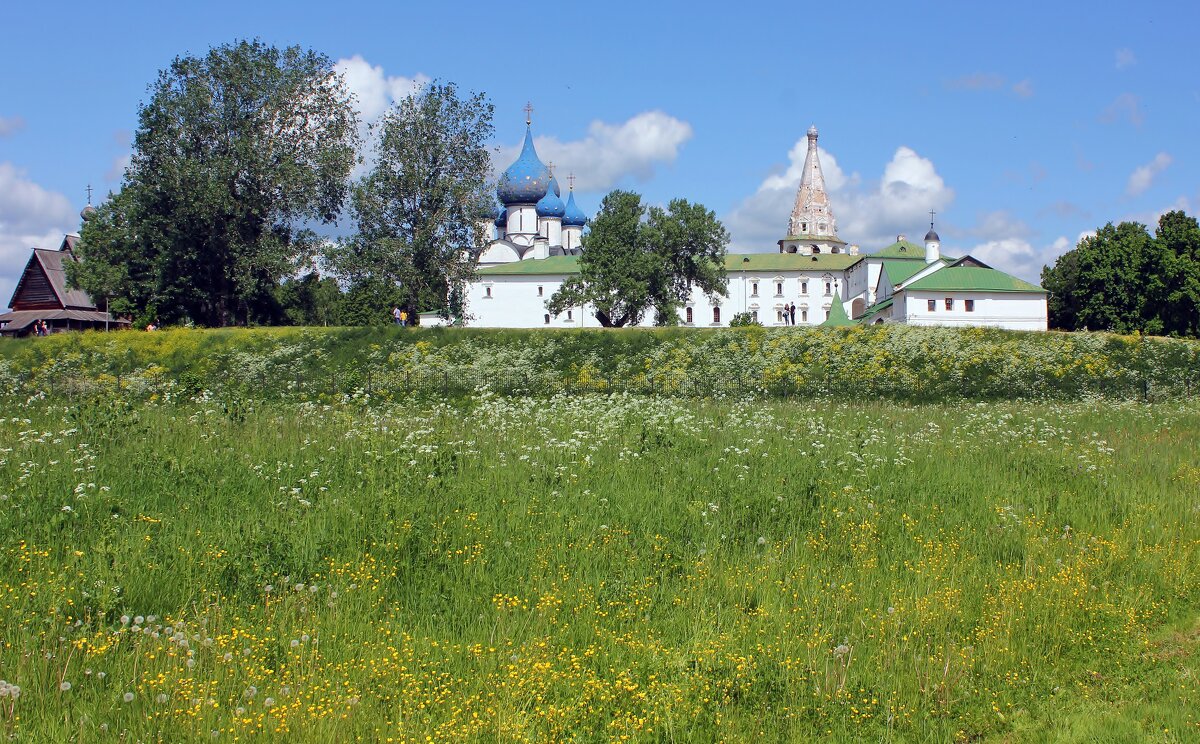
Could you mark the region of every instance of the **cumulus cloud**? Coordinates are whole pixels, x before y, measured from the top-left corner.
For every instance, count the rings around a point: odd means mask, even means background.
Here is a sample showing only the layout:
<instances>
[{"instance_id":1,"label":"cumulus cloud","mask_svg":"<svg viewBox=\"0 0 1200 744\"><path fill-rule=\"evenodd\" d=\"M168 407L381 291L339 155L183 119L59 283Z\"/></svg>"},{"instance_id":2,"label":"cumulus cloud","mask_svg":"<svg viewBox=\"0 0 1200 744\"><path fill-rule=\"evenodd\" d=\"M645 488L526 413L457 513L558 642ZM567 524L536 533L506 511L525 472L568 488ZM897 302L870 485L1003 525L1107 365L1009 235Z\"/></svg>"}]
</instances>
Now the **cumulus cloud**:
<instances>
[{"instance_id":1,"label":"cumulus cloud","mask_svg":"<svg viewBox=\"0 0 1200 744\"><path fill-rule=\"evenodd\" d=\"M1119 48L1115 54L1115 63L1116 69L1121 70L1133 66L1136 62L1136 58L1134 52L1128 48Z\"/></svg>"},{"instance_id":2,"label":"cumulus cloud","mask_svg":"<svg viewBox=\"0 0 1200 744\"><path fill-rule=\"evenodd\" d=\"M361 119L366 123L373 123L396 101L404 99L430 81L429 76L419 73L412 77L398 76L388 76L381 65L372 65L359 54L352 57L340 59L334 64L335 71L344 76L348 89L356 96L356 106Z\"/></svg>"},{"instance_id":3,"label":"cumulus cloud","mask_svg":"<svg viewBox=\"0 0 1200 744\"><path fill-rule=\"evenodd\" d=\"M25 122L23 118L19 116L6 117L0 116L0 138L10 136L24 128Z\"/></svg>"},{"instance_id":4,"label":"cumulus cloud","mask_svg":"<svg viewBox=\"0 0 1200 744\"><path fill-rule=\"evenodd\" d=\"M394 103L403 100L432 80L421 72L412 77L387 75L381 65L372 65L359 54L348 58L339 59L334 65L334 70L343 76L347 87L355 99L355 107L359 117L359 133L363 143L362 160L352 172L352 177L358 178L369 170L373 161L373 140L370 129Z\"/></svg>"},{"instance_id":5,"label":"cumulus cloud","mask_svg":"<svg viewBox=\"0 0 1200 744\"><path fill-rule=\"evenodd\" d=\"M576 175L576 189L580 191L601 191L609 189L628 177L644 181L652 177L657 167L675 162L681 148L694 134L690 124L660 111L648 111L636 115L622 123L594 121L589 125L586 136L578 140L562 141L554 137L535 137L535 146L541 161L555 164L555 173L561 181L569 171ZM502 146L493 162L498 175L519 156L520 145Z\"/></svg>"},{"instance_id":6,"label":"cumulus cloud","mask_svg":"<svg viewBox=\"0 0 1200 744\"><path fill-rule=\"evenodd\" d=\"M1140 127L1145 120L1141 110L1140 100L1136 95L1127 92L1119 95L1100 115L1100 122L1105 123L1113 123L1123 119L1127 120L1135 126Z\"/></svg>"},{"instance_id":7,"label":"cumulus cloud","mask_svg":"<svg viewBox=\"0 0 1200 744\"><path fill-rule=\"evenodd\" d=\"M1034 283L1040 283L1041 270L1044 266L1052 265L1057 258L1075 246L1064 236L1060 236L1050 244L1037 248L1028 240L1021 238L1006 238L988 241L976 245L967 252L972 256L997 269Z\"/></svg>"},{"instance_id":8,"label":"cumulus cloud","mask_svg":"<svg viewBox=\"0 0 1200 744\"><path fill-rule=\"evenodd\" d=\"M26 174L8 162L0 162L0 303L7 303L17 280L28 259L30 247L57 248L65 231L79 227L77 211L65 196L45 189L28 178Z\"/></svg>"},{"instance_id":9,"label":"cumulus cloud","mask_svg":"<svg viewBox=\"0 0 1200 744\"><path fill-rule=\"evenodd\" d=\"M930 209L941 210L954 200L954 192L945 183L930 160L921 156L909 147L900 146L884 167L882 178L867 183L857 174L845 175L834 157L822 149L819 153L840 237L848 242L861 244L864 251L874 250L892 242L897 234L922 230ZM782 172L768 175L754 193L745 199L723 218L732 235L731 248L737 251L767 251L776 249L776 241L783 237L802 172L807 141L804 137L790 150L788 167Z\"/></svg>"},{"instance_id":10,"label":"cumulus cloud","mask_svg":"<svg viewBox=\"0 0 1200 744\"><path fill-rule=\"evenodd\" d=\"M1127 195L1132 196L1140 195L1150 188L1156 176L1165 170L1172 162L1172 157L1164 152L1160 152L1150 162L1136 168L1130 176L1126 188Z\"/></svg>"},{"instance_id":11,"label":"cumulus cloud","mask_svg":"<svg viewBox=\"0 0 1200 744\"><path fill-rule=\"evenodd\" d=\"M978 239L991 241L995 240L1019 238L1029 238L1033 233L1032 229L1022 221L1007 211L999 210L981 214L978 218L975 226L969 230L969 234Z\"/></svg>"}]
</instances>

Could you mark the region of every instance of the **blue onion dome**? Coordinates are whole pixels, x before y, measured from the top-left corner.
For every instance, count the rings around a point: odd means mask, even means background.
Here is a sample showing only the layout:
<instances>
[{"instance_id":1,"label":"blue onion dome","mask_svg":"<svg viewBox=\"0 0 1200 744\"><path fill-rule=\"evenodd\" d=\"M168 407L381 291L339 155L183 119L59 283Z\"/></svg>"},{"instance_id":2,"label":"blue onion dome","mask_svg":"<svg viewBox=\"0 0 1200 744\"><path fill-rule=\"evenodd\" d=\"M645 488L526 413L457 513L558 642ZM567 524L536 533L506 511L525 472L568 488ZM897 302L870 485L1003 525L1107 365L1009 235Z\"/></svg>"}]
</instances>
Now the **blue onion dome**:
<instances>
[{"instance_id":1,"label":"blue onion dome","mask_svg":"<svg viewBox=\"0 0 1200 744\"><path fill-rule=\"evenodd\" d=\"M545 195L537 202L536 209L538 217L553 217L562 218L565 212L565 206L563 202L556 192L555 186L557 185L552 176L550 186L547 190Z\"/></svg>"},{"instance_id":2,"label":"blue onion dome","mask_svg":"<svg viewBox=\"0 0 1200 744\"><path fill-rule=\"evenodd\" d=\"M495 226L502 228L507 226L507 209L503 206L498 207L498 212L494 222Z\"/></svg>"},{"instance_id":3,"label":"blue onion dome","mask_svg":"<svg viewBox=\"0 0 1200 744\"><path fill-rule=\"evenodd\" d=\"M562 221L562 226L572 226L583 227L587 220L585 215L576 204L574 198L573 191L571 191L566 204Z\"/></svg>"},{"instance_id":4,"label":"blue onion dome","mask_svg":"<svg viewBox=\"0 0 1200 744\"><path fill-rule=\"evenodd\" d=\"M497 189L497 194L501 202L506 205L521 204L535 204L546 194L551 177L547 166L541 162L535 151L531 131L528 127L520 156L501 176Z\"/></svg>"}]
</instances>

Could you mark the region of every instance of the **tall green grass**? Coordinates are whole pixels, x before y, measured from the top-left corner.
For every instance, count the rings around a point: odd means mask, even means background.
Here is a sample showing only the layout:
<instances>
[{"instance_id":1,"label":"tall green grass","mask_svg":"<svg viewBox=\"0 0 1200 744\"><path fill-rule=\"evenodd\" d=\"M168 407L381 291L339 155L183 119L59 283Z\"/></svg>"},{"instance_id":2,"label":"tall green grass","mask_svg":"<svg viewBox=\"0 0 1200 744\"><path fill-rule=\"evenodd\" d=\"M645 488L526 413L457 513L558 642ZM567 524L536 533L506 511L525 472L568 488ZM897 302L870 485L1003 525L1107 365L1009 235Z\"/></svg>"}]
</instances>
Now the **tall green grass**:
<instances>
[{"instance_id":1,"label":"tall green grass","mask_svg":"<svg viewBox=\"0 0 1200 744\"><path fill-rule=\"evenodd\" d=\"M0 727L22 741L426 740L845 741L1194 741L1200 734L1196 649L1200 571L1200 407L1191 402L975 403L916 406L727 398L715 401L622 395L420 397L399 401L265 401L249 394L166 404L124 389L126 395L7 401L0 423L0 678L21 691L0 697Z\"/></svg>"},{"instance_id":2,"label":"tall green grass","mask_svg":"<svg viewBox=\"0 0 1200 744\"><path fill-rule=\"evenodd\" d=\"M1028 333L985 329L922 328L892 325L848 328L651 329L560 331L516 331L467 329L305 328L63 334L47 338L0 341L0 390L24 397L45 393L78 396L120 388L124 394L181 400L206 390L214 394L248 393L258 399L326 402L356 395L386 400L425 394L459 397L484 389L506 394L547 396L559 392L615 391L691 397L731 396L735 397L885 400L912 403L958 400L1152 400L1190 397L1200 389L1200 342L1103 334Z\"/></svg>"}]
</instances>

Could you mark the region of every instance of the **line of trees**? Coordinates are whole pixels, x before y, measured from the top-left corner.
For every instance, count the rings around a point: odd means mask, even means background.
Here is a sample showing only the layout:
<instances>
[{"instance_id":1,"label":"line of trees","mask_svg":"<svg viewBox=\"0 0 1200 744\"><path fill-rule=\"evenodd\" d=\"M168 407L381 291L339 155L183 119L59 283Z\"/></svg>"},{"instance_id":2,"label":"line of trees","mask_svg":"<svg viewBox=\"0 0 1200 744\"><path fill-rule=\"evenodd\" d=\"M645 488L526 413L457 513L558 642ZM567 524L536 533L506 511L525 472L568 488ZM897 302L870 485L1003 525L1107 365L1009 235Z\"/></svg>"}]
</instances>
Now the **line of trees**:
<instances>
[{"instance_id":1,"label":"line of trees","mask_svg":"<svg viewBox=\"0 0 1200 744\"><path fill-rule=\"evenodd\" d=\"M81 262L70 267L69 281L95 298L106 298L113 312L132 315L137 321L223 326L238 323L351 323L386 318L393 304L415 313L434 309L447 317L461 310L459 288L474 265L470 253L487 239L476 229L477 215L492 208L488 188L493 107L482 94L460 95L454 84L430 83L393 107L374 128L370 170L355 183L351 179L362 143L352 95L326 55L296 47L281 49L256 41L239 41L211 49L206 55L179 57L159 73L139 111L131 161L120 187L83 226L78 252ZM347 210L357 231L337 242L323 237Z\"/></svg>"},{"instance_id":2,"label":"line of trees","mask_svg":"<svg viewBox=\"0 0 1200 744\"><path fill-rule=\"evenodd\" d=\"M1047 292L1050 327L1066 330L1104 330L1123 333L1200 337L1200 228L1196 219L1180 211L1170 211L1160 217L1154 236L1150 234L1146 226L1135 222L1109 223L1081 241L1076 248L1059 257L1053 266L1042 269L1042 284Z\"/></svg>"}]
</instances>

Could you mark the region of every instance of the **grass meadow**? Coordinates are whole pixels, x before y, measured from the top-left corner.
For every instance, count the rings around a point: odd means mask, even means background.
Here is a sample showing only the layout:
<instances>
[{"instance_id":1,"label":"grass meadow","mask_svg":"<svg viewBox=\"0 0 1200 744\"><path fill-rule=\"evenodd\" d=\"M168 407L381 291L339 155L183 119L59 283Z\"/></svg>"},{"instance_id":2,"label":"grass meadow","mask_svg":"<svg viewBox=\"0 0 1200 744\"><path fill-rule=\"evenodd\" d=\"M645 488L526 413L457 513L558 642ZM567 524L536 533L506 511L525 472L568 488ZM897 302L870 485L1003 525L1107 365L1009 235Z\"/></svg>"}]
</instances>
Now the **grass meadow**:
<instances>
[{"instance_id":1,"label":"grass meadow","mask_svg":"<svg viewBox=\"0 0 1200 744\"><path fill-rule=\"evenodd\" d=\"M586 394L508 398L483 391L450 399L430 394L379 403L350 395L327 401L198 396L188 401L126 395L6 398L0 421L0 728L15 741L605 741L1186 742L1200 739L1200 404L1186 400L847 405L828 401Z\"/></svg>"}]
</instances>

